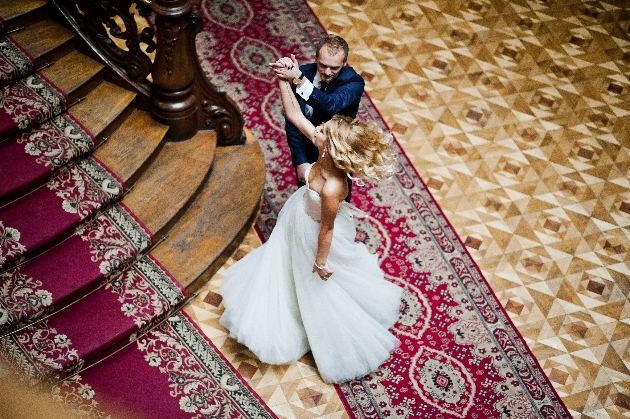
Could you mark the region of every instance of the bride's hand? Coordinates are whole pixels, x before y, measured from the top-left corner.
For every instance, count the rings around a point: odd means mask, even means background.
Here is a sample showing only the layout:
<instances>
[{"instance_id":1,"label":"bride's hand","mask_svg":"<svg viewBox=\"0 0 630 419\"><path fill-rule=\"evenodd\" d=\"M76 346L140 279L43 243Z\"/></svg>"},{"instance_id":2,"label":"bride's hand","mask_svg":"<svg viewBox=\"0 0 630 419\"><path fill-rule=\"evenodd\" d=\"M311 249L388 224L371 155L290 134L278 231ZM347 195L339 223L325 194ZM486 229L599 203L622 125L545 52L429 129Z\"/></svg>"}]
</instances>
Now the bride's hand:
<instances>
[{"instance_id":1,"label":"bride's hand","mask_svg":"<svg viewBox=\"0 0 630 419\"><path fill-rule=\"evenodd\" d=\"M284 67L290 70L293 68L294 64L291 58L287 57L283 57L278 60L280 62L284 65Z\"/></svg>"},{"instance_id":2,"label":"bride's hand","mask_svg":"<svg viewBox=\"0 0 630 419\"><path fill-rule=\"evenodd\" d=\"M330 268L326 263L322 268L322 269L318 268L314 263L313 267L312 272L316 272L320 277L321 279L325 281L330 278L330 276L334 273L334 269Z\"/></svg>"}]
</instances>

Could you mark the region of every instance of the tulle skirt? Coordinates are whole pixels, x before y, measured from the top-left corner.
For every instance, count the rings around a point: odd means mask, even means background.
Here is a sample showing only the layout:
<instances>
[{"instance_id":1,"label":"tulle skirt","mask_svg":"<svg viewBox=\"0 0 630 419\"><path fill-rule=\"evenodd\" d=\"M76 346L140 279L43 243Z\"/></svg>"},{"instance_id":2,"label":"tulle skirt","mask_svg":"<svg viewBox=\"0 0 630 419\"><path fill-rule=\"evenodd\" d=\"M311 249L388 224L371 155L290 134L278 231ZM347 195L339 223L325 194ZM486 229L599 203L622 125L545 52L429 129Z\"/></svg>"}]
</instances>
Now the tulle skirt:
<instances>
[{"instance_id":1,"label":"tulle skirt","mask_svg":"<svg viewBox=\"0 0 630 419\"><path fill-rule=\"evenodd\" d=\"M325 282L312 269L316 251L320 224L305 212L302 203L307 187L302 187L289 198L279 215L277 223L268 241L253 251L224 272L224 284L221 289L225 311L220 321L230 332L230 336L247 346L261 361L272 364L288 364L296 361L311 350L321 377L327 382L339 383L363 376L379 367L399 344L398 339L388 330L398 318L402 289L386 280L378 264L377 256L369 253L364 244L355 242L355 230L352 207L342 204L336 218L332 243L327 262L334 270L334 274Z\"/></svg>"}]
</instances>

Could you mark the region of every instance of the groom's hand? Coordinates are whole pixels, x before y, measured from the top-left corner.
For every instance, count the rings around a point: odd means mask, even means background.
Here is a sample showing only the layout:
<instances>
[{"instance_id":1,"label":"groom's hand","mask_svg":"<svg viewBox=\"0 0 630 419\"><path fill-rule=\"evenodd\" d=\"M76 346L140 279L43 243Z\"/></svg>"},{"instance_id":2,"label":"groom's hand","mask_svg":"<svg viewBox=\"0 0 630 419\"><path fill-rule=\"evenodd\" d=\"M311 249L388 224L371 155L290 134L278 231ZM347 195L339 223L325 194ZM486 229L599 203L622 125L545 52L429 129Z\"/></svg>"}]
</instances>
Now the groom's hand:
<instances>
[{"instance_id":1,"label":"groom's hand","mask_svg":"<svg viewBox=\"0 0 630 419\"><path fill-rule=\"evenodd\" d=\"M298 180L302 182L302 183L306 183L305 175L306 171L310 164L308 163L304 163L297 166L297 172Z\"/></svg>"}]
</instances>

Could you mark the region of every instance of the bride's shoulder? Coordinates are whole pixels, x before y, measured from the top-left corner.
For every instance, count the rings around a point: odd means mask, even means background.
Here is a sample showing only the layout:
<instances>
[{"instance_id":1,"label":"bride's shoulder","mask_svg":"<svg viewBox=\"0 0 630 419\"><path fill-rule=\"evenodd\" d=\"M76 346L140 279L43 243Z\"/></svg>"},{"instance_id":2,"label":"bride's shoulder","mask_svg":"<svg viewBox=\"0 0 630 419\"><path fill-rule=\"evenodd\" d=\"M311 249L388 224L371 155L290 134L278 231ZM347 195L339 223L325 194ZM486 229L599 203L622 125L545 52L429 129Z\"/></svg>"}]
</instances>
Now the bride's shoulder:
<instances>
[{"instance_id":1,"label":"bride's shoulder","mask_svg":"<svg viewBox=\"0 0 630 419\"><path fill-rule=\"evenodd\" d=\"M347 195L347 182L344 178L336 177L330 177L325 179L322 189L321 194L322 197L332 198L337 200L343 200Z\"/></svg>"}]
</instances>

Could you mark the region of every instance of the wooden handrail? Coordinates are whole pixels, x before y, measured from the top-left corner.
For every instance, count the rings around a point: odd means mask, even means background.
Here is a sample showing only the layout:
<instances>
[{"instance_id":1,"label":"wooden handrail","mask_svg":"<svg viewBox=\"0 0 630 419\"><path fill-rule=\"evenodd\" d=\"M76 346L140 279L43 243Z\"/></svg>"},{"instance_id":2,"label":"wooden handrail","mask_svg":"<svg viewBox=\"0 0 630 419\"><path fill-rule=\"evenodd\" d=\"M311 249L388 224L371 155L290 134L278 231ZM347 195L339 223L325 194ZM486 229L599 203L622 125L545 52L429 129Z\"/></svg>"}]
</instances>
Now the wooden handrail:
<instances>
[{"instance_id":1,"label":"wooden handrail","mask_svg":"<svg viewBox=\"0 0 630 419\"><path fill-rule=\"evenodd\" d=\"M237 104L223 91L208 80L199 62L195 44L195 36L202 30L202 19L194 8L195 0L52 0L69 22L100 58L131 86L150 99L152 116L169 127L168 138L176 141L189 139L200 129L216 129L218 145L244 144L243 118ZM153 28L146 28L139 32L133 14L129 9L133 3L141 16L147 17L153 12L157 31L157 42L153 41L154 32ZM112 41L111 36L124 40L127 49L120 48ZM156 50L153 62L146 53ZM124 29L116 22L116 17L122 20ZM150 73L152 81L146 79ZM141 44L146 45L143 52Z\"/></svg>"}]
</instances>

